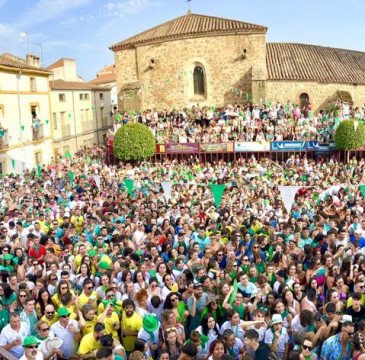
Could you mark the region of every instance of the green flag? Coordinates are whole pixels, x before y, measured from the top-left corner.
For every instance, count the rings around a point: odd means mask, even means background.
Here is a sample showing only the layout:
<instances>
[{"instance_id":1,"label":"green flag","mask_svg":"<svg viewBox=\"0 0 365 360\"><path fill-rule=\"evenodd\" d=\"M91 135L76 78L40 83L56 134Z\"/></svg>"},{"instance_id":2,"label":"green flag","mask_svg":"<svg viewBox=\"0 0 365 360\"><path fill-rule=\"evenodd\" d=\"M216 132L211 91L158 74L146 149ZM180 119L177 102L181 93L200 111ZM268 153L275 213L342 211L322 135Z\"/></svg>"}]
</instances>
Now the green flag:
<instances>
[{"instance_id":1,"label":"green flag","mask_svg":"<svg viewBox=\"0 0 365 360\"><path fill-rule=\"evenodd\" d=\"M185 311L186 311L185 303L183 301L179 301L177 309L178 309L179 318L182 319Z\"/></svg>"},{"instance_id":2,"label":"green flag","mask_svg":"<svg viewBox=\"0 0 365 360\"><path fill-rule=\"evenodd\" d=\"M225 189L225 185L210 185L212 191L215 204L216 208L220 208L219 207L223 193Z\"/></svg>"},{"instance_id":3,"label":"green flag","mask_svg":"<svg viewBox=\"0 0 365 360\"><path fill-rule=\"evenodd\" d=\"M48 126L49 121L47 118L45 121Z\"/></svg>"},{"instance_id":4,"label":"green flag","mask_svg":"<svg viewBox=\"0 0 365 360\"><path fill-rule=\"evenodd\" d=\"M64 156L70 159L72 158L72 155L68 152L67 154L66 152Z\"/></svg>"},{"instance_id":5,"label":"green flag","mask_svg":"<svg viewBox=\"0 0 365 360\"><path fill-rule=\"evenodd\" d=\"M133 186L134 180L129 179L125 179L124 182L124 183L128 190L130 196L133 196Z\"/></svg>"},{"instance_id":6,"label":"green flag","mask_svg":"<svg viewBox=\"0 0 365 360\"><path fill-rule=\"evenodd\" d=\"M24 131L25 127L26 126L21 126L21 130Z\"/></svg>"},{"instance_id":7,"label":"green flag","mask_svg":"<svg viewBox=\"0 0 365 360\"><path fill-rule=\"evenodd\" d=\"M13 158L11 161L13 169L14 171L15 169L15 161Z\"/></svg>"},{"instance_id":8,"label":"green flag","mask_svg":"<svg viewBox=\"0 0 365 360\"><path fill-rule=\"evenodd\" d=\"M41 176L41 169L42 171L41 165L37 165L37 177L40 178Z\"/></svg>"},{"instance_id":9,"label":"green flag","mask_svg":"<svg viewBox=\"0 0 365 360\"><path fill-rule=\"evenodd\" d=\"M72 186L73 186L74 178L74 172L70 171L68 173L71 185Z\"/></svg>"},{"instance_id":10,"label":"green flag","mask_svg":"<svg viewBox=\"0 0 365 360\"><path fill-rule=\"evenodd\" d=\"M70 119L72 115L71 114L70 112L68 115L68 116Z\"/></svg>"},{"instance_id":11,"label":"green flag","mask_svg":"<svg viewBox=\"0 0 365 360\"><path fill-rule=\"evenodd\" d=\"M359 185L359 187L362 193L364 200L365 198L365 185Z\"/></svg>"},{"instance_id":12,"label":"green flag","mask_svg":"<svg viewBox=\"0 0 365 360\"><path fill-rule=\"evenodd\" d=\"M249 93L246 93L246 100L249 100Z\"/></svg>"},{"instance_id":13,"label":"green flag","mask_svg":"<svg viewBox=\"0 0 365 360\"><path fill-rule=\"evenodd\" d=\"M154 269L151 269L150 272L149 271L151 277L157 279L157 275Z\"/></svg>"}]
</instances>

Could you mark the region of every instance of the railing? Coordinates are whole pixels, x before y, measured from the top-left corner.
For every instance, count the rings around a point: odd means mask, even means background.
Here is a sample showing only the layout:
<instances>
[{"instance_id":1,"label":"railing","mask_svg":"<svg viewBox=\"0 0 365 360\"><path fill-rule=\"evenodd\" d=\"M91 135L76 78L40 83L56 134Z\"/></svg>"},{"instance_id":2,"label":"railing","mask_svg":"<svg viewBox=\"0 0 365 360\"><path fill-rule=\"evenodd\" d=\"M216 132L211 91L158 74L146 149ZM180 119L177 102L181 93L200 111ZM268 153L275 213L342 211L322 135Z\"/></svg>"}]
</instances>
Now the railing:
<instances>
[{"instance_id":1,"label":"railing","mask_svg":"<svg viewBox=\"0 0 365 360\"><path fill-rule=\"evenodd\" d=\"M2 347L0 347L0 359L11 360L17 360L17 358L9 352Z\"/></svg>"},{"instance_id":2,"label":"railing","mask_svg":"<svg viewBox=\"0 0 365 360\"><path fill-rule=\"evenodd\" d=\"M41 124L36 127L32 126L32 131L33 137L32 135L33 141L35 141L42 140L44 137L44 133L43 124Z\"/></svg>"},{"instance_id":3,"label":"railing","mask_svg":"<svg viewBox=\"0 0 365 360\"><path fill-rule=\"evenodd\" d=\"M82 132L84 132L89 131L94 129L94 124L92 120L88 121L85 121L81 123Z\"/></svg>"},{"instance_id":4,"label":"railing","mask_svg":"<svg viewBox=\"0 0 365 360\"><path fill-rule=\"evenodd\" d=\"M5 129L0 129L0 149L4 149L8 147L9 147L9 140L8 131Z\"/></svg>"},{"instance_id":5,"label":"railing","mask_svg":"<svg viewBox=\"0 0 365 360\"><path fill-rule=\"evenodd\" d=\"M65 125L62 125L62 137L67 137L71 136L71 125L69 124Z\"/></svg>"}]
</instances>

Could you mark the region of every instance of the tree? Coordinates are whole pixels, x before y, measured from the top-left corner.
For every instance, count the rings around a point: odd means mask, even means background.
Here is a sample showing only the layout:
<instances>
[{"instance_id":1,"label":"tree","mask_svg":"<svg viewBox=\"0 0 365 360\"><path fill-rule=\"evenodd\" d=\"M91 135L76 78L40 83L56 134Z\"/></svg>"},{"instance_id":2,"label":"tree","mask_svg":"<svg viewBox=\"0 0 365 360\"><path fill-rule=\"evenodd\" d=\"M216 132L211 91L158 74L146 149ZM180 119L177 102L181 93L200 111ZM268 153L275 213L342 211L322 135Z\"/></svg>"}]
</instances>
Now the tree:
<instances>
[{"instance_id":1,"label":"tree","mask_svg":"<svg viewBox=\"0 0 365 360\"><path fill-rule=\"evenodd\" d=\"M365 141L365 127L360 121L356 120L343 120L340 124L336 130L334 137L335 145L337 149L344 150L346 151L360 149L364 147ZM349 151L347 154L347 160L349 160ZM356 131L354 130L357 125Z\"/></svg>"},{"instance_id":2,"label":"tree","mask_svg":"<svg viewBox=\"0 0 365 360\"><path fill-rule=\"evenodd\" d=\"M364 146L365 142L365 126L361 122L357 120L343 120L340 124L336 130L334 137L335 145L337 149L344 150L351 150L360 149ZM355 132L355 121L358 124Z\"/></svg>"},{"instance_id":3,"label":"tree","mask_svg":"<svg viewBox=\"0 0 365 360\"><path fill-rule=\"evenodd\" d=\"M144 125L137 123L129 123L120 127L116 133L114 139L114 153L116 158L127 161L132 160L141 160L151 156L155 154L155 139L151 131Z\"/></svg>"}]
</instances>

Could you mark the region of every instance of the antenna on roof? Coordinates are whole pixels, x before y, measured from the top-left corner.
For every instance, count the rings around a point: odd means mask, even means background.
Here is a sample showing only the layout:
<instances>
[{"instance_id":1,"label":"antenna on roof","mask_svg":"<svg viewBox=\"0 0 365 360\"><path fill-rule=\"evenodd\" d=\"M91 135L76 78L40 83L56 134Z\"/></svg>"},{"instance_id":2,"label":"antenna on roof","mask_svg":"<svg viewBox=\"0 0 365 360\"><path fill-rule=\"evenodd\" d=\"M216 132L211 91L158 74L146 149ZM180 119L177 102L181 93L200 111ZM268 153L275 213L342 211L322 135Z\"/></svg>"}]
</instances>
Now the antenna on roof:
<instances>
[{"instance_id":1,"label":"antenna on roof","mask_svg":"<svg viewBox=\"0 0 365 360\"><path fill-rule=\"evenodd\" d=\"M191 14L192 13L191 8L191 1L193 0L186 0L185 3L188 3L188 10L187 14Z\"/></svg>"}]
</instances>

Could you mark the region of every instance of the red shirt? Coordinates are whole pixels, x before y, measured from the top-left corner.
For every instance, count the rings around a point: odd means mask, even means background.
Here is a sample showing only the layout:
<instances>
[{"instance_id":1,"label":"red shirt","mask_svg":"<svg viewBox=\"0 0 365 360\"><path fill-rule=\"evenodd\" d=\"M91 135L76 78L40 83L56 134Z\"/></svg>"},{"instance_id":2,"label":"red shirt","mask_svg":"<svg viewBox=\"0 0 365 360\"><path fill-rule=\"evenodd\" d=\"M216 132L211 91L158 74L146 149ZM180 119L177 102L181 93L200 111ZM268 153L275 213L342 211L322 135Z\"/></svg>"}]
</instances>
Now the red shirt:
<instances>
[{"instance_id":1,"label":"red shirt","mask_svg":"<svg viewBox=\"0 0 365 360\"><path fill-rule=\"evenodd\" d=\"M33 246L29 249L29 257L30 257L38 259L42 256L46 254L46 249L43 245L39 245L39 248L37 252L33 244ZM40 261L41 264L44 261Z\"/></svg>"}]
</instances>

